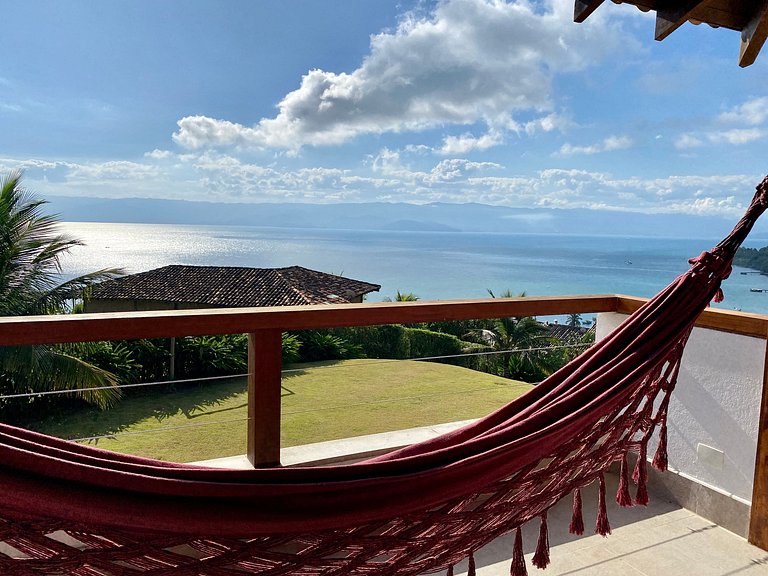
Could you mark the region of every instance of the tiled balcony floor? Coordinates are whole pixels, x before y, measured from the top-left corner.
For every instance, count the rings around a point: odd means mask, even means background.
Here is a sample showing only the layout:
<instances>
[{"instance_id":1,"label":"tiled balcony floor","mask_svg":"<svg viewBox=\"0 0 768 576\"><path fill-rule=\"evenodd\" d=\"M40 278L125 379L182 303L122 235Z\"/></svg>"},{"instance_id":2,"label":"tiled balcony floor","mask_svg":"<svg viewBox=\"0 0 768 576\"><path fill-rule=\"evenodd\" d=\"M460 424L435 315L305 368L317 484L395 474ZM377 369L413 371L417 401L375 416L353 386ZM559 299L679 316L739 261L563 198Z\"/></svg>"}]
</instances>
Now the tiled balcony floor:
<instances>
[{"instance_id":1,"label":"tiled balcony floor","mask_svg":"<svg viewBox=\"0 0 768 576\"><path fill-rule=\"evenodd\" d=\"M608 538L593 534L596 511L596 490L593 486L583 490L585 535L580 537L567 533L571 517L571 499L567 497L548 513L551 565L544 571L540 571L530 564L538 536L538 519L524 528L524 545L529 575L558 576L768 576L768 552L751 545L744 539L676 504L654 494L650 483L651 503L646 507L619 508L613 500L618 478L607 474L608 513L613 533ZM463 422L442 425L283 449L282 456L284 466L307 461L339 461L344 454L374 453L431 437L457 427ZM513 535L507 535L489 544L475 555L478 576L508 576L513 545ZM225 467L250 467L245 456L209 461L204 464ZM466 573L466 560L455 568L457 576Z\"/></svg>"},{"instance_id":2,"label":"tiled balcony floor","mask_svg":"<svg viewBox=\"0 0 768 576\"><path fill-rule=\"evenodd\" d=\"M564 500L548 513L551 565L544 571L539 571L530 564L538 535L538 520L524 527L524 544L529 575L556 576L574 575L595 576L728 576L732 575L747 576L768 575L768 553L751 545L744 539L677 505L654 496L651 486L651 503L646 507L620 508L610 500L607 508L613 534L606 537L592 534L596 509L596 491L584 490L584 507L585 535L580 537L568 534L571 511L570 498ZM508 576L513 538L508 535L493 542L476 554L477 576ZM615 490L616 478L608 475L608 494ZM457 566L457 572L466 572L466 562Z\"/></svg>"}]
</instances>

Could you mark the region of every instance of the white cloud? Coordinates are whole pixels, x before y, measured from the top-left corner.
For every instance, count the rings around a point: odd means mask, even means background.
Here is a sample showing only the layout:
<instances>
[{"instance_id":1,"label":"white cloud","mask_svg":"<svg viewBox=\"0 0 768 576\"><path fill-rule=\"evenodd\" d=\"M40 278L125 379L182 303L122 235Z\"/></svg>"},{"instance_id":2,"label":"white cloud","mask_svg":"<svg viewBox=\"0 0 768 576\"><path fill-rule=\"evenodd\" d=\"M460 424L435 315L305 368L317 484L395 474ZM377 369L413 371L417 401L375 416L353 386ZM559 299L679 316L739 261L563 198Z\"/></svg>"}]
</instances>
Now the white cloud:
<instances>
[{"instance_id":1,"label":"white cloud","mask_svg":"<svg viewBox=\"0 0 768 576\"><path fill-rule=\"evenodd\" d=\"M155 149L145 153L143 157L158 160L168 159L174 157L174 153L170 151L166 150Z\"/></svg>"},{"instance_id":2,"label":"white cloud","mask_svg":"<svg viewBox=\"0 0 768 576\"><path fill-rule=\"evenodd\" d=\"M452 159L450 160L444 160L437 164L430 172L430 176L425 178L427 182L450 181L465 178L467 173L489 169L498 169L502 167L496 163L488 162L472 162L462 159Z\"/></svg>"},{"instance_id":3,"label":"white cloud","mask_svg":"<svg viewBox=\"0 0 768 576\"><path fill-rule=\"evenodd\" d=\"M758 128L751 128L747 129L734 129L718 132L712 132L707 135L708 139L712 142L717 143L723 142L734 145L740 145L749 143L762 138L766 135L766 131Z\"/></svg>"},{"instance_id":4,"label":"white cloud","mask_svg":"<svg viewBox=\"0 0 768 576\"><path fill-rule=\"evenodd\" d=\"M674 146L678 149L682 150L686 150L703 146L704 142L699 138L689 133L686 133L679 136L675 141Z\"/></svg>"},{"instance_id":5,"label":"white cloud","mask_svg":"<svg viewBox=\"0 0 768 576\"><path fill-rule=\"evenodd\" d=\"M724 198L707 197L697 198L687 202L670 204L667 211L674 212L679 212L697 215L721 215L725 213L732 214L740 214L745 208L742 203L737 201L735 196L728 196Z\"/></svg>"},{"instance_id":6,"label":"white cloud","mask_svg":"<svg viewBox=\"0 0 768 576\"><path fill-rule=\"evenodd\" d=\"M218 120L198 115L185 117L178 121L179 131L173 134L173 140L183 147L190 149L199 149L213 144L226 147L244 145L251 143L256 144L256 131L238 124L223 120Z\"/></svg>"},{"instance_id":7,"label":"white cloud","mask_svg":"<svg viewBox=\"0 0 768 576\"><path fill-rule=\"evenodd\" d=\"M12 112L15 113L20 112L24 109L21 105L13 103L5 102L0 101L0 111Z\"/></svg>"},{"instance_id":8,"label":"white cloud","mask_svg":"<svg viewBox=\"0 0 768 576\"><path fill-rule=\"evenodd\" d=\"M633 48L631 38L621 33L620 23L597 14L583 25L573 26L571 4L562 0L547 0L541 5L522 0L507 2L499 0L444 0L428 16L405 15L396 30L372 36L370 52L359 68L347 74L315 69L304 75L299 88L283 97L275 118L264 118L252 127L203 116L188 116L178 121L179 130L172 136L179 145L189 149L216 147L297 148L307 145L338 145L359 135L422 130L447 125L469 125L481 122L492 128L520 127L512 118L515 113L551 109L551 79L556 72L578 70L595 63L620 44L623 52ZM552 116L523 126L522 130L553 129L557 122ZM460 137L445 143L450 148L490 145L488 140L473 143Z\"/></svg>"},{"instance_id":9,"label":"white cloud","mask_svg":"<svg viewBox=\"0 0 768 576\"><path fill-rule=\"evenodd\" d=\"M765 123L768 119L768 97L753 98L738 106L730 110L719 115L718 120L723 123L749 125L756 126Z\"/></svg>"},{"instance_id":10,"label":"white cloud","mask_svg":"<svg viewBox=\"0 0 768 576\"><path fill-rule=\"evenodd\" d=\"M611 136L606 138L601 142L587 146L576 146L566 143L562 145L558 153L559 155L566 156L574 155L578 154L589 155L629 148L633 145L632 139L626 136Z\"/></svg>"},{"instance_id":11,"label":"white cloud","mask_svg":"<svg viewBox=\"0 0 768 576\"><path fill-rule=\"evenodd\" d=\"M450 155L465 154L477 150L483 150L503 144L503 137L497 132L490 132L478 138L467 133L459 136L448 136L444 138L443 145L437 152L442 155Z\"/></svg>"},{"instance_id":12,"label":"white cloud","mask_svg":"<svg viewBox=\"0 0 768 576\"><path fill-rule=\"evenodd\" d=\"M69 177L73 179L96 180L112 179L129 180L139 180L159 177L159 168L152 165L127 161L109 161L109 162L85 164L76 164L70 163L66 166L69 168Z\"/></svg>"},{"instance_id":13,"label":"white cloud","mask_svg":"<svg viewBox=\"0 0 768 576\"><path fill-rule=\"evenodd\" d=\"M681 150L686 150L703 147L706 143L732 145L743 145L763 139L768 135L768 129L762 126L768 123L768 97L755 97L720 114L703 130L681 134L675 142L675 147Z\"/></svg>"}]
</instances>

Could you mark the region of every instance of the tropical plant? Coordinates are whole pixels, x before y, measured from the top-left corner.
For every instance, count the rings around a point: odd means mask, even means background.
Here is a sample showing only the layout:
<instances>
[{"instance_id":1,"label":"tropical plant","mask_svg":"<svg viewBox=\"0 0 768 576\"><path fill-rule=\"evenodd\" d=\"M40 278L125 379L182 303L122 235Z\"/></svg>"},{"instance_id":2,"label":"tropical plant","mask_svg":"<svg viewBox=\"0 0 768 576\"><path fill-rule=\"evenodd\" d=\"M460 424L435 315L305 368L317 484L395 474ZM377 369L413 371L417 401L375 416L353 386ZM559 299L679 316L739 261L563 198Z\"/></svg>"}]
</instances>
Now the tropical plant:
<instances>
[{"instance_id":1,"label":"tropical plant","mask_svg":"<svg viewBox=\"0 0 768 576\"><path fill-rule=\"evenodd\" d=\"M542 349L552 345L556 340L548 335L549 329L532 317L506 317L486 321L485 326L471 331L464 338L491 347L498 352L513 351L508 354L497 354L497 370L503 377L519 379L531 382L543 379L557 367L552 356ZM507 289L499 298L525 297L525 292L514 294ZM498 297L489 289L489 294L494 298Z\"/></svg>"},{"instance_id":2,"label":"tropical plant","mask_svg":"<svg viewBox=\"0 0 768 576\"><path fill-rule=\"evenodd\" d=\"M326 360L335 360L357 358L364 356L360 346L349 341L345 338L328 330L304 330L299 333L298 337L301 343L299 350L299 354L301 362L310 362Z\"/></svg>"},{"instance_id":3,"label":"tropical plant","mask_svg":"<svg viewBox=\"0 0 768 576\"><path fill-rule=\"evenodd\" d=\"M568 314L568 318L565 325L576 328L581 327L584 323L583 319L581 314L577 313Z\"/></svg>"},{"instance_id":4,"label":"tropical plant","mask_svg":"<svg viewBox=\"0 0 768 576\"><path fill-rule=\"evenodd\" d=\"M418 301L420 298L412 292L402 293L398 290L397 291L394 300L390 297L387 297L382 300L385 302L393 302L391 301L400 302L407 302Z\"/></svg>"},{"instance_id":5,"label":"tropical plant","mask_svg":"<svg viewBox=\"0 0 768 576\"><path fill-rule=\"evenodd\" d=\"M284 332L282 335L282 350L281 359L284 366L298 362L300 359L300 348L302 344L297 335Z\"/></svg>"},{"instance_id":6,"label":"tropical plant","mask_svg":"<svg viewBox=\"0 0 768 576\"><path fill-rule=\"evenodd\" d=\"M176 351L177 357L178 375L183 378L200 378L245 373L247 369L247 360L248 356L247 337L244 333L213 336L189 337L177 339Z\"/></svg>"},{"instance_id":7,"label":"tropical plant","mask_svg":"<svg viewBox=\"0 0 768 576\"><path fill-rule=\"evenodd\" d=\"M21 186L21 172L12 172L0 182L0 316L10 316L51 314L69 311L73 300L92 284L119 275L120 270L104 270L80 276L60 283L61 273L60 258L72 248L82 244L77 239L58 233L58 218L43 213L44 200L36 198ZM83 400L106 408L119 397L115 375L78 357L76 346L28 346L0 347L0 394L36 393L53 390L77 390L76 395ZM9 405L0 402L0 409ZM99 388L95 390L81 390L84 388Z\"/></svg>"}]
</instances>

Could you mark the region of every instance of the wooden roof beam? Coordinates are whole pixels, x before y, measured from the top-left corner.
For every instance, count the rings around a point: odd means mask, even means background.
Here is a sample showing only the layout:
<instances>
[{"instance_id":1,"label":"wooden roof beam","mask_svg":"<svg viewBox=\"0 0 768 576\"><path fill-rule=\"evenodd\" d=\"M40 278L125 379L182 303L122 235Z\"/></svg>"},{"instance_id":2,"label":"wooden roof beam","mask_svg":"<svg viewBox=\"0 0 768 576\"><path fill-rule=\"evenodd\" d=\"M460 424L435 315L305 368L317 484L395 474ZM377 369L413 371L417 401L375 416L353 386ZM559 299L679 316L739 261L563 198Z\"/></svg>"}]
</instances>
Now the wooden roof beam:
<instances>
[{"instance_id":1,"label":"wooden roof beam","mask_svg":"<svg viewBox=\"0 0 768 576\"><path fill-rule=\"evenodd\" d=\"M663 40L688 20L695 9L707 0L687 0L687 1L676 3L674 7L657 9L656 25L655 32L655 39L659 41Z\"/></svg>"},{"instance_id":2,"label":"wooden roof beam","mask_svg":"<svg viewBox=\"0 0 768 576\"><path fill-rule=\"evenodd\" d=\"M603 2L605 0L575 0L574 7L574 22L581 23L585 21Z\"/></svg>"},{"instance_id":3,"label":"wooden roof beam","mask_svg":"<svg viewBox=\"0 0 768 576\"><path fill-rule=\"evenodd\" d=\"M768 36L768 0L764 0L760 2L756 2L755 10L749 22L742 31L740 52L739 57L739 66L744 67L753 64Z\"/></svg>"}]
</instances>

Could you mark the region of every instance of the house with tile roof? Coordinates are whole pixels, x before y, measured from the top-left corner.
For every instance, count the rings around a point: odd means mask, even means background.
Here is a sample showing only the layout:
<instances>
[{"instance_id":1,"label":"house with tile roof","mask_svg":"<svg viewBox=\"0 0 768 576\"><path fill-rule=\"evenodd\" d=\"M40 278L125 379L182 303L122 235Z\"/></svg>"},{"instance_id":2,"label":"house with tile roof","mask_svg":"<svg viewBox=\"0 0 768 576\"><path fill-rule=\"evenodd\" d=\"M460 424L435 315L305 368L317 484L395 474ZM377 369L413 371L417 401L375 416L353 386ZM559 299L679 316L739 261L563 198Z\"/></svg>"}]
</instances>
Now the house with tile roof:
<instances>
[{"instance_id":1,"label":"house with tile roof","mask_svg":"<svg viewBox=\"0 0 768 576\"><path fill-rule=\"evenodd\" d=\"M364 295L381 289L379 285L296 266L281 268L259 268L212 266L169 265L161 268L122 277L104 282L94 287L85 302L85 312L109 312L237 307L259 307L362 302Z\"/></svg>"}]
</instances>

